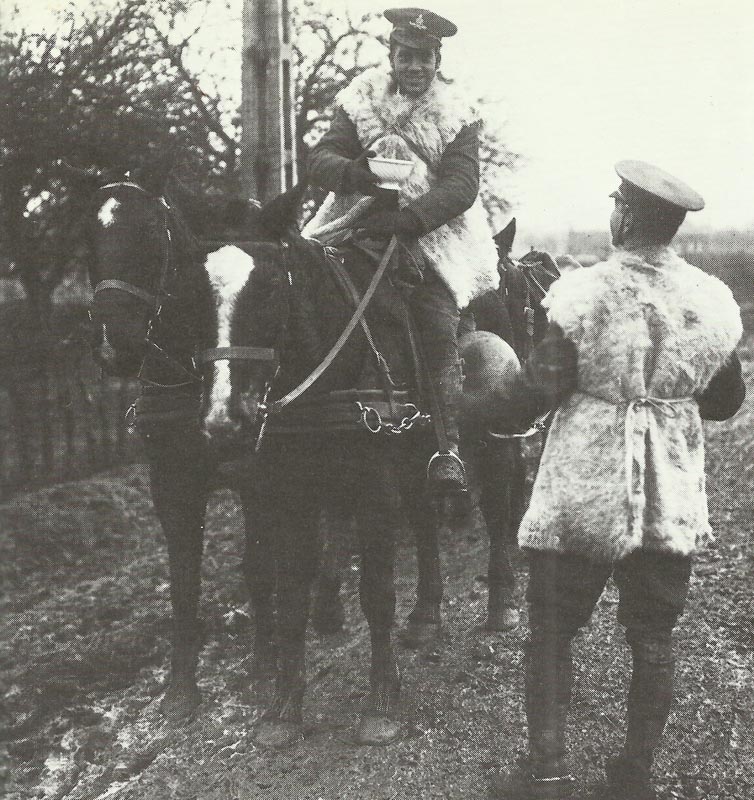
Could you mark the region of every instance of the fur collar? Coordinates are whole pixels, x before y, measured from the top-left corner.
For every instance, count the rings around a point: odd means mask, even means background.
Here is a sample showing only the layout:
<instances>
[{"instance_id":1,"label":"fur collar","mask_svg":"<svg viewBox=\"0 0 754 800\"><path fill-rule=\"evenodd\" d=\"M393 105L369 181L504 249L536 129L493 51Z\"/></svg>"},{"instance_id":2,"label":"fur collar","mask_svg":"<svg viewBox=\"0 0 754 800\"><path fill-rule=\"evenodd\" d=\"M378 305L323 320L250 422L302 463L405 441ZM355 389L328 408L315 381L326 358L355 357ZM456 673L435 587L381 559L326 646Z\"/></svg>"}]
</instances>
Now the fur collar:
<instances>
[{"instance_id":1,"label":"fur collar","mask_svg":"<svg viewBox=\"0 0 754 800\"><path fill-rule=\"evenodd\" d=\"M355 125L364 146L373 144L376 139L403 131L418 147L420 156L432 166L436 166L445 149L464 126L480 122L479 112L459 93L455 85L437 77L424 94L417 98L409 98L400 94L390 68L383 66L369 69L356 78L338 95L338 102ZM388 148L397 144L390 140L377 151L382 155L393 157Z\"/></svg>"}]
</instances>

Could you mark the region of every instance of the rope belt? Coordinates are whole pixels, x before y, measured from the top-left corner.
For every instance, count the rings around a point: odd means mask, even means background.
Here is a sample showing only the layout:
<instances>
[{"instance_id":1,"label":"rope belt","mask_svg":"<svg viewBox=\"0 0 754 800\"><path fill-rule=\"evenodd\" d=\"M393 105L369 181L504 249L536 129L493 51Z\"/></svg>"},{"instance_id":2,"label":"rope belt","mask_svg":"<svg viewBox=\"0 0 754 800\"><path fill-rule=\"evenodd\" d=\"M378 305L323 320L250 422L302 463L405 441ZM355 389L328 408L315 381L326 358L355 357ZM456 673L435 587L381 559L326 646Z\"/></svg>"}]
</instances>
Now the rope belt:
<instances>
[{"instance_id":1,"label":"rope belt","mask_svg":"<svg viewBox=\"0 0 754 800\"><path fill-rule=\"evenodd\" d=\"M677 406L697 401L691 396L672 398L666 398L647 396L643 396L617 402L604 397L586 392L578 391L588 397L618 406L625 406L626 410L624 431L625 441L625 478L627 498L629 506L633 509L638 498L644 495L644 470L640 469L639 475L640 479L635 486L633 473L634 455L634 444L637 434L641 434L643 440L649 428L648 410L652 409L668 416L677 416Z\"/></svg>"}]
</instances>

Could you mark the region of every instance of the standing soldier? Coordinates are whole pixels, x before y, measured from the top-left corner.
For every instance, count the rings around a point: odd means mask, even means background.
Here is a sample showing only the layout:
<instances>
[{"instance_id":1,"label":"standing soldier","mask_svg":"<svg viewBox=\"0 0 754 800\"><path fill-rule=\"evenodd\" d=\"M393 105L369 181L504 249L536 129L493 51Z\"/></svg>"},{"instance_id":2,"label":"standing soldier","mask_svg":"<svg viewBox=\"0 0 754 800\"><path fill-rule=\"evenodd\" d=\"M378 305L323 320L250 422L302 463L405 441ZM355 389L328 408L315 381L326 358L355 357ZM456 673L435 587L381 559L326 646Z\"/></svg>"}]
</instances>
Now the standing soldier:
<instances>
[{"instance_id":1,"label":"standing soldier","mask_svg":"<svg viewBox=\"0 0 754 800\"><path fill-rule=\"evenodd\" d=\"M493 782L494 798L568 798L573 791L564 738L571 693L571 639L587 623L611 574L620 592L618 616L633 654L633 670L627 705L627 730L623 752L607 763L610 800L649 800L656 797L651 781L651 767L670 709L673 693L674 662L672 632L686 601L693 551L709 529L705 487L702 418L722 420L734 415L745 398L740 363L733 352L742 332L739 309L726 285L684 261L668 246L687 212L703 208L703 198L676 178L645 162L623 161L615 166L621 182L610 223L615 252L606 262L567 274L553 285L546 299L552 326L527 363L527 383L559 407L550 430L530 504L519 531L519 544L527 550L530 568L528 592L530 638L526 655L526 700L529 752L514 770Z\"/></svg>"},{"instance_id":2,"label":"standing soldier","mask_svg":"<svg viewBox=\"0 0 754 800\"><path fill-rule=\"evenodd\" d=\"M370 239L385 242L394 234L404 246L403 259L410 258L415 286L407 296L418 331L446 441L428 463L429 489L450 494L467 490L464 468L458 453L458 426L456 412L462 389L457 339L460 312L474 297L498 285L497 256L479 196L479 116L468 100L438 74L442 38L456 34L456 25L441 16L419 8L388 9L383 15L395 25L390 36L389 66L365 70L338 96L339 107L330 128L309 157L309 181L331 192L303 233L317 238L319 230L338 228L337 220L347 221ZM366 160L373 155L411 160L415 166L398 192L381 190Z\"/></svg>"}]
</instances>

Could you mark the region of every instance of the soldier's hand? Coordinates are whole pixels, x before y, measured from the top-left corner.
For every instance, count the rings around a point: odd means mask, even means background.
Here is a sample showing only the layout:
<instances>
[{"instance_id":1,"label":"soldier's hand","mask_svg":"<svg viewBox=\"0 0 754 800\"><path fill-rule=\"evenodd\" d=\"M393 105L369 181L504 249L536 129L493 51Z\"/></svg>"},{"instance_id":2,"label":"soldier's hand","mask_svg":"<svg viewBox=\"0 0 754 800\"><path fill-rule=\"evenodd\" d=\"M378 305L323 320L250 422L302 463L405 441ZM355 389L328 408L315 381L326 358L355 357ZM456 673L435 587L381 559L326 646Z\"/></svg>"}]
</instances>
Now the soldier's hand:
<instances>
[{"instance_id":1,"label":"soldier's hand","mask_svg":"<svg viewBox=\"0 0 754 800\"><path fill-rule=\"evenodd\" d=\"M576 345L566 337L562 329L555 323L551 323L543 340L537 345L524 365L524 374L527 382L557 402L577 388L578 378L578 355Z\"/></svg>"},{"instance_id":2,"label":"soldier's hand","mask_svg":"<svg viewBox=\"0 0 754 800\"><path fill-rule=\"evenodd\" d=\"M378 179L371 171L368 166L367 159L372 157L376 154L371 151L367 151L347 165L344 174L343 181L344 185L343 188L345 193L353 193L357 192L365 195L376 196L380 190L377 185Z\"/></svg>"}]
</instances>

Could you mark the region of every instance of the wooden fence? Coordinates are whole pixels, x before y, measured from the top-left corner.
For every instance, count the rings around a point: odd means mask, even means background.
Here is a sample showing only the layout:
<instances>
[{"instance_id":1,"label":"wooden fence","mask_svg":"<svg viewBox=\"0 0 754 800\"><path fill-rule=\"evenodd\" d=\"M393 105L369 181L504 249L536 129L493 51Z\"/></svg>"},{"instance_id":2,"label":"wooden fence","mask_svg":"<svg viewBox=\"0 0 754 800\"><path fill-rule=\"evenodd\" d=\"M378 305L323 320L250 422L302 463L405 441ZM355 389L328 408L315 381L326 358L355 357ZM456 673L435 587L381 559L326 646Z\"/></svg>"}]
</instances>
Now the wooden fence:
<instances>
[{"instance_id":1,"label":"wooden fence","mask_svg":"<svg viewBox=\"0 0 754 800\"><path fill-rule=\"evenodd\" d=\"M0 349L0 502L5 501L16 492L56 482L81 478L110 467L138 459L140 455L139 437L127 431L124 418L137 393L136 382L104 377L93 362L84 336L60 335L59 331L42 336L17 313L0 319L0 328L4 336Z\"/></svg>"}]
</instances>

